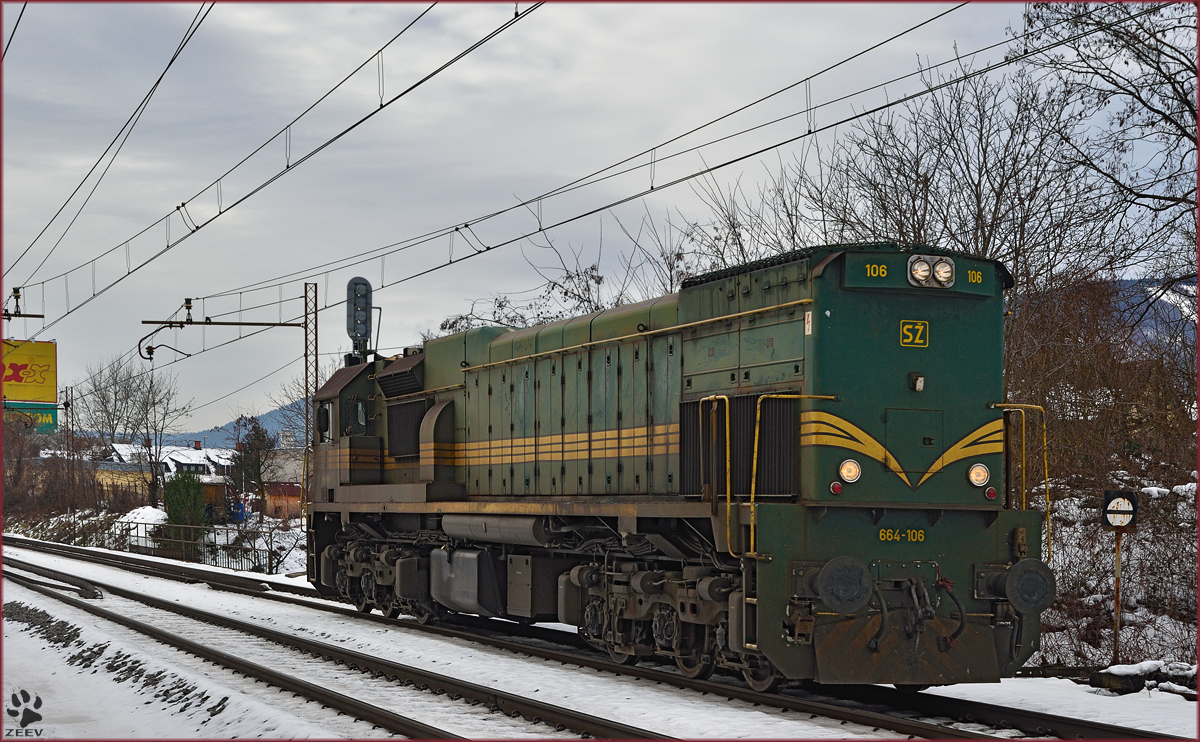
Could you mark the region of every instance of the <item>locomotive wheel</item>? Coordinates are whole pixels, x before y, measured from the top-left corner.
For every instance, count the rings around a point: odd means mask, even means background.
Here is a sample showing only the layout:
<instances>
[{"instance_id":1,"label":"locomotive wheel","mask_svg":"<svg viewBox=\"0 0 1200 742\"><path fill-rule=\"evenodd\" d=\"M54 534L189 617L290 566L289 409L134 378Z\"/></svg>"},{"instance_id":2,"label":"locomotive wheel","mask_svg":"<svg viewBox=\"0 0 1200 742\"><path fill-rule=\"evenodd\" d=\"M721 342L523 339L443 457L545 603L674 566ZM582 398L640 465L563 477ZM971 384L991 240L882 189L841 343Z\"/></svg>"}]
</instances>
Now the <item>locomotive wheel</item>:
<instances>
[{"instance_id":1,"label":"locomotive wheel","mask_svg":"<svg viewBox=\"0 0 1200 742\"><path fill-rule=\"evenodd\" d=\"M402 611L398 602L394 602L386 609L385 616L391 619L396 619L401 615Z\"/></svg>"},{"instance_id":2,"label":"locomotive wheel","mask_svg":"<svg viewBox=\"0 0 1200 742\"><path fill-rule=\"evenodd\" d=\"M354 597L354 605L357 611L361 613L371 613L374 604L364 595L360 594Z\"/></svg>"},{"instance_id":3,"label":"locomotive wheel","mask_svg":"<svg viewBox=\"0 0 1200 742\"><path fill-rule=\"evenodd\" d=\"M635 654L631 653L627 654L607 646L606 650L611 660L616 663L621 665L630 666L635 664L639 661L639 657Z\"/></svg>"},{"instance_id":4,"label":"locomotive wheel","mask_svg":"<svg viewBox=\"0 0 1200 742\"><path fill-rule=\"evenodd\" d=\"M707 661L697 656L684 657L678 655L675 659L677 667L684 676L691 679L704 680L708 679L713 673L715 669L715 661L709 657Z\"/></svg>"},{"instance_id":5,"label":"locomotive wheel","mask_svg":"<svg viewBox=\"0 0 1200 742\"><path fill-rule=\"evenodd\" d=\"M784 679L775 673L769 664L765 666L760 665L752 668L746 668L741 671L745 681L750 688L758 692L769 693L776 691L782 684Z\"/></svg>"}]
</instances>

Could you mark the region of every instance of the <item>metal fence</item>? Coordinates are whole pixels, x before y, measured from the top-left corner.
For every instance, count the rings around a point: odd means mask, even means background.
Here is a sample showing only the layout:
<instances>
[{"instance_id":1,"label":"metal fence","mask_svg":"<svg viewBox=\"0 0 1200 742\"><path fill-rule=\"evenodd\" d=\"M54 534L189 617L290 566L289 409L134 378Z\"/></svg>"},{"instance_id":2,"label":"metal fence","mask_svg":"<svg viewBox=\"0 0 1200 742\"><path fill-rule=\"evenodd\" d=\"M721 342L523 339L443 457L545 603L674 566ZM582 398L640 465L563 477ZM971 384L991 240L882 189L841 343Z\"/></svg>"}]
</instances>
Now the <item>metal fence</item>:
<instances>
[{"instance_id":1,"label":"metal fence","mask_svg":"<svg viewBox=\"0 0 1200 742\"><path fill-rule=\"evenodd\" d=\"M271 574L276 573L283 560L293 548L299 548L296 536L277 527L257 528L229 526L195 526L138 522L116 522L106 531L90 534L76 542L80 545L105 548L244 571L251 571Z\"/></svg>"}]
</instances>

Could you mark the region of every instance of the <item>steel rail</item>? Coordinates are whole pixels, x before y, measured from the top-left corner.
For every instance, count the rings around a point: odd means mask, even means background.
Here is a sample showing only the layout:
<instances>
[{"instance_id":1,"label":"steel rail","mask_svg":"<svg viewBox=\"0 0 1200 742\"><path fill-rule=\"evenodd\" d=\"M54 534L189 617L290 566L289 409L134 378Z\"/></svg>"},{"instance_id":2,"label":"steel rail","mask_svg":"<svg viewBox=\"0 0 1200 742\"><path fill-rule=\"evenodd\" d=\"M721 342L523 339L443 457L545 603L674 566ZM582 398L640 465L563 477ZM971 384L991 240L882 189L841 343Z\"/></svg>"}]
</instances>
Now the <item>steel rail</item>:
<instances>
[{"instance_id":1,"label":"steel rail","mask_svg":"<svg viewBox=\"0 0 1200 742\"><path fill-rule=\"evenodd\" d=\"M471 631L435 624L420 624L415 621L389 619L382 615L361 613L352 607L331 601L322 602L262 590L262 582L240 576L154 563L157 568L202 573L210 587L347 615L390 626L466 640L546 659L645 679L776 708L814 714L925 738L995 739L994 735L978 733L787 695L764 693L709 680L694 680L675 673L638 666L626 666L573 651L545 648L507 639L481 636ZM1187 739L1173 735L948 697L923 693L907 693L880 686L821 685L814 692L836 699L861 700L933 716L945 716L963 721L1016 729L1033 736L1053 735L1065 739ZM67 555L77 555L103 562L108 554L78 547L20 538L29 548ZM510 628L487 618L470 621L471 627L500 631ZM560 635L562 644L579 638L566 632L547 630L541 634ZM317 596L298 586L285 586L289 592ZM513 624L511 628L533 628Z\"/></svg>"},{"instance_id":2,"label":"steel rail","mask_svg":"<svg viewBox=\"0 0 1200 742\"><path fill-rule=\"evenodd\" d=\"M220 589L360 618L389 626L466 640L518 653L632 677L637 677L679 687L776 708L805 713L928 739L995 739L992 735L973 732L832 704L787 696L758 693L748 689L717 682L688 679L680 675L642 667L619 665L608 660L584 656L576 652L538 647L506 639L483 637L470 631L431 624L423 625L413 621L398 621L376 614L364 614L351 607L333 603L326 605L290 595L283 595L225 583ZM179 610L179 604L162 601L167 610ZM111 587L94 581L94 585L110 590L114 595L122 595ZM95 553L86 551L79 555L90 559ZM210 580L209 586L219 587Z\"/></svg>"},{"instance_id":3,"label":"steel rail","mask_svg":"<svg viewBox=\"0 0 1200 742\"><path fill-rule=\"evenodd\" d=\"M329 707L414 739L464 739L459 736L331 690L242 659L233 654L202 645L146 623L98 607L92 602L67 595L6 571L3 576L32 590L109 621L126 627L181 650L283 689L311 699Z\"/></svg>"},{"instance_id":4,"label":"steel rail","mask_svg":"<svg viewBox=\"0 0 1200 742\"><path fill-rule=\"evenodd\" d=\"M222 574L209 570L190 567L181 562L173 564L140 558L134 555L33 539L9 534L5 534L0 541L15 546L68 556L84 556L90 560L153 576L193 583L204 582L219 574L227 583L262 591L265 584L271 589L315 597L320 597L313 588L265 581L233 574Z\"/></svg>"},{"instance_id":5,"label":"steel rail","mask_svg":"<svg viewBox=\"0 0 1200 742\"><path fill-rule=\"evenodd\" d=\"M515 694L489 688L466 681L314 640L301 638L250 622L243 621L106 583L87 581L90 585L99 587L111 594L183 616L260 637L269 641L341 663L351 668L405 682L423 690L470 699L511 716L519 715L534 722L545 722L604 739L674 739L669 736L619 723L573 710L525 698ZM4 564L26 571L37 566L11 557L3 557Z\"/></svg>"},{"instance_id":6,"label":"steel rail","mask_svg":"<svg viewBox=\"0 0 1200 742\"><path fill-rule=\"evenodd\" d=\"M98 599L102 597L102 593L91 583L75 575L71 575L54 570L27 563L22 563L21 569L54 580L65 583L79 593L80 597L91 599ZM38 584L48 587L60 588L61 586L43 582Z\"/></svg>"},{"instance_id":7,"label":"steel rail","mask_svg":"<svg viewBox=\"0 0 1200 742\"><path fill-rule=\"evenodd\" d=\"M182 563L172 564L144 559L128 554L120 554L89 548L6 535L2 539L16 546L70 558L84 558L90 561L145 575L193 584L205 583L216 589L236 589L247 594L266 596L276 600L282 600L281 592L305 597L310 600L284 601L328 610L331 605L352 614L358 614L341 603L322 596L311 586L272 582L206 569L195 568ZM577 635L529 625L462 614L454 617L453 622L471 627L580 647L589 646ZM313 600L322 601L314 604Z\"/></svg>"},{"instance_id":8,"label":"steel rail","mask_svg":"<svg viewBox=\"0 0 1200 742\"><path fill-rule=\"evenodd\" d=\"M1063 739L1187 739L1182 737L1103 723L1011 708L988 703L921 692L907 693L881 686L822 686L818 692L836 697L867 703L878 703L931 715L949 716L960 721L979 723L1002 728L1015 728L1033 736L1054 736Z\"/></svg>"}]
</instances>

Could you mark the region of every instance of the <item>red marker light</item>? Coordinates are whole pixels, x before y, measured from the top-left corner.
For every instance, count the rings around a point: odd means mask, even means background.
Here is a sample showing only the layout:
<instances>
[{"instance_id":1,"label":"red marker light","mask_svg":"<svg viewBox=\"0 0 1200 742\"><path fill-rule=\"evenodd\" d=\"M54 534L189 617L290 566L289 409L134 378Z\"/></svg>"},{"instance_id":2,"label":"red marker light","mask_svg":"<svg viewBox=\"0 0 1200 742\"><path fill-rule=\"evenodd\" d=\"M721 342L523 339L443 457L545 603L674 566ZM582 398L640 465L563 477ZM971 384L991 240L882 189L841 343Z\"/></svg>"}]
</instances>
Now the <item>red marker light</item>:
<instances>
[{"instance_id":1,"label":"red marker light","mask_svg":"<svg viewBox=\"0 0 1200 742\"><path fill-rule=\"evenodd\" d=\"M997 494L997 490L993 487L988 487L985 492L985 496L990 500L996 499Z\"/></svg>"},{"instance_id":2,"label":"red marker light","mask_svg":"<svg viewBox=\"0 0 1200 742\"><path fill-rule=\"evenodd\" d=\"M841 493L842 489L842 484L838 481L833 481L830 486L830 490L832 494L837 495Z\"/></svg>"}]
</instances>

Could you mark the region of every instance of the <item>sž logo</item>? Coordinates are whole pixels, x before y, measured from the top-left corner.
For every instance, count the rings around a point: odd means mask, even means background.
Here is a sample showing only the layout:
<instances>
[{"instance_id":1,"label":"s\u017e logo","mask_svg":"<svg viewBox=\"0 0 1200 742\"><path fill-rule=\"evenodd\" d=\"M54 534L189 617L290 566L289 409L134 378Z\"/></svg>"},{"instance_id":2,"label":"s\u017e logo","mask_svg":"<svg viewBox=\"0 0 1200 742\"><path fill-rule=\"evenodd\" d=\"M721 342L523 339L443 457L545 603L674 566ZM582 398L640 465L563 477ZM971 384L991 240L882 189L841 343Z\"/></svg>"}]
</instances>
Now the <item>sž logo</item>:
<instances>
[{"instance_id":1,"label":"s\u017e logo","mask_svg":"<svg viewBox=\"0 0 1200 742\"><path fill-rule=\"evenodd\" d=\"M41 737L42 729L26 729L29 725L42 720L43 716L37 711L42 706L42 700L36 694L32 695L24 689L12 692L9 706L6 710L7 714L19 723L19 728L9 728L5 730L5 737Z\"/></svg>"}]
</instances>

